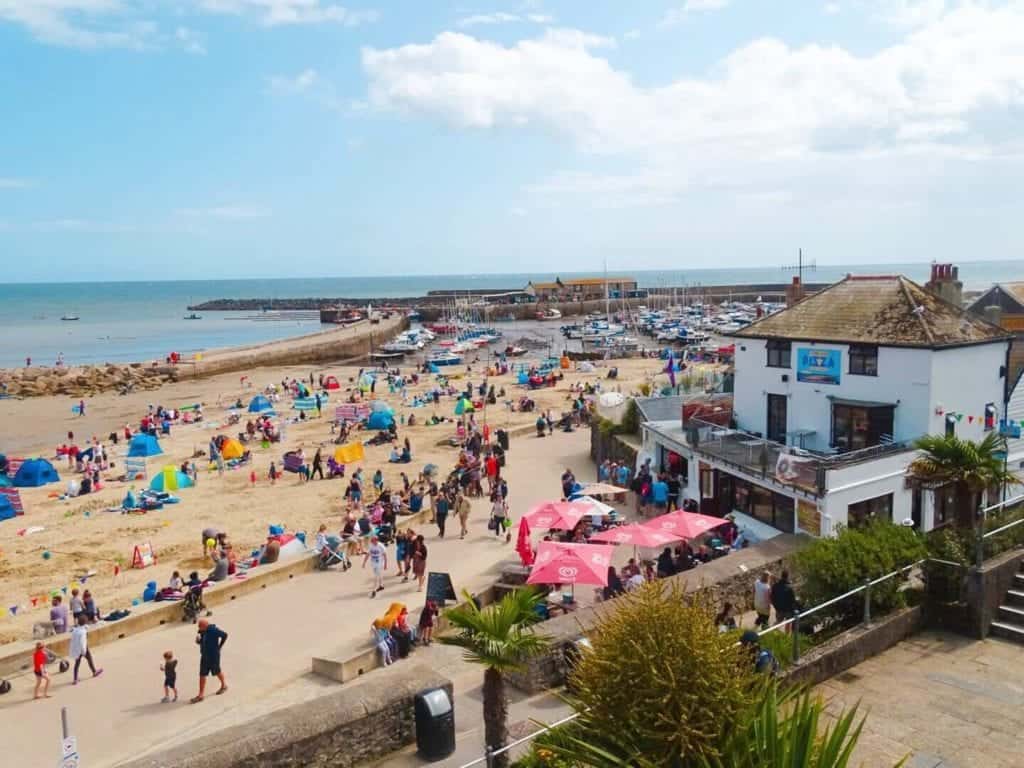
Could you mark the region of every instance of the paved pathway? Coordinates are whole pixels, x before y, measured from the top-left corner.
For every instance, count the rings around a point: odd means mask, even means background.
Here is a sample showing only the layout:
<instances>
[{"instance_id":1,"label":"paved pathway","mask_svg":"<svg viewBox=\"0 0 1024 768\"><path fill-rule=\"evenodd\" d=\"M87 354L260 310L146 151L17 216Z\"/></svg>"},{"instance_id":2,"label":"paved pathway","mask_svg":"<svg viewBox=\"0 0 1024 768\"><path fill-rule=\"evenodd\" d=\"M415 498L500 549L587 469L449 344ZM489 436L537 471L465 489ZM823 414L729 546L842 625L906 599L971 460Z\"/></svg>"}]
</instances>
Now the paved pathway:
<instances>
[{"instance_id":1,"label":"paved pathway","mask_svg":"<svg viewBox=\"0 0 1024 768\"><path fill-rule=\"evenodd\" d=\"M295 702L305 700L336 685L309 674L311 657L369 646L369 623L395 599L408 603L415 619L423 596L391 575L386 590L372 600L368 596L370 574L356 567L350 571L312 574L267 588L264 593L218 607L212 619L230 634L223 656L230 692L197 705L183 703L195 693L198 657L192 625L167 626L94 649L97 663L106 670L100 679L87 678L72 688L69 674L55 675L49 700L31 702L31 677L17 677L14 691L0 699L0 754L16 757L11 766L43 766L55 764L60 753L60 708L67 705L85 766L102 768L237 724ZM588 432L580 431L570 435L559 434L542 440L527 437L513 442L507 472L516 519L533 503L558 496L559 476L566 465L574 467L581 478L593 477ZM502 562L514 559L513 544L504 544L486 530L487 510L482 499L474 503L470 537L460 542L457 523L450 520L448 538L439 541L434 526L424 526L429 548L428 569L450 571L456 590L480 588L494 581ZM182 701L172 705L160 704L163 674L158 670L163 651L171 649L179 659L179 691ZM448 657L447 675L458 671L458 661ZM529 465L515 460L521 456L531 458Z\"/></svg>"},{"instance_id":2,"label":"paved pathway","mask_svg":"<svg viewBox=\"0 0 1024 768\"><path fill-rule=\"evenodd\" d=\"M1024 719L1024 647L998 639L974 641L947 633L927 632L910 639L817 687L834 711L860 703L868 718L852 764L875 768L889 767L908 754L908 768L1018 768L1024 764L1021 737Z\"/></svg>"}]
</instances>

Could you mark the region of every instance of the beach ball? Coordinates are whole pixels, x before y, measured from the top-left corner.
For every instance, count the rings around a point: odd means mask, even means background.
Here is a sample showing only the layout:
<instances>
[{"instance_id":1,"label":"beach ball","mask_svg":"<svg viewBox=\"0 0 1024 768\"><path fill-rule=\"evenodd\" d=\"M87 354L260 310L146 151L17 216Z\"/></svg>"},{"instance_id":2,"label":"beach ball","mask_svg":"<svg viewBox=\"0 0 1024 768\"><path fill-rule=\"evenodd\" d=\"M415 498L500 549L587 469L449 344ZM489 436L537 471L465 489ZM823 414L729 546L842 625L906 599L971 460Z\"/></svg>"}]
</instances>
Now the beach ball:
<instances>
[{"instance_id":1,"label":"beach ball","mask_svg":"<svg viewBox=\"0 0 1024 768\"><path fill-rule=\"evenodd\" d=\"M49 550L42 552L42 557L44 560L48 560L51 558L51 554Z\"/></svg>"},{"instance_id":2,"label":"beach ball","mask_svg":"<svg viewBox=\"0 0 1024 768\"><path fill-rule=\"evenodd\" d=\"M212 538L208 538L205 543L206 549L212 549L216 547L216 541Z\"/></svg>"},{"instance_id":3,"label":"beach ball","mask_svg":"<svg viewBox=\"0 0 1024 768\"><path fill-rule=\"evenodd\" d=\"M132 600L132 604L133 606L137 606L140 604L140 600L137 598L136 598Z\"/></svg>"}]
</instances>

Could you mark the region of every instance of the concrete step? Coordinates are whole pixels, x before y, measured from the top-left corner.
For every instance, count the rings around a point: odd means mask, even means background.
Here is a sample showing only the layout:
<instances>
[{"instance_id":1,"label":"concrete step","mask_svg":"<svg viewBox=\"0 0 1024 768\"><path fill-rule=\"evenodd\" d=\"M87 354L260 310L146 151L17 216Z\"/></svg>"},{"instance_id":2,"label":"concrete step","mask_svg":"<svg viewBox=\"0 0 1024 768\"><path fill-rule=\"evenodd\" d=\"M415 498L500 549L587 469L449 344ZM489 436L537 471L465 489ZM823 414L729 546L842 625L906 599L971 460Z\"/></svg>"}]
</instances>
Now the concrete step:
<instances>
[{"instance_id":1,"label":"concrete step","mask_svg":"<svg viewBox=\"0 0 1024 768\"><path fill-rule=\"evenodd\" d=\"M990 626L990 630L991 634L1019 643L1024 644L1024 626L1018 624L1001 621L993 621Z\"/></svg>"},{"instance_id":2,"label":"concrete step","mask_svg":"<svg viewBox=\"0 0 1024 768\"><path fill-rule=\"evenodd\" d=\"M1009 589L1006 594L1006 604L1024 606L1024 590Z\"/></svg>"},{"instance_id":3,"label":"concrete step","mask_svg":"<svg viewBox=\"0 0 1024 768\"><path fill-rule=\"evenodd\" d=\"M1015 574L1014 582L1015 586L1024 589L1024 572Z\"/></svg>"},{"instance_id":4,"label":"concrete step","mask_svg":"<svg viewBox=\"0 0 1024 768\"><path fill-rule=\"evenodd\" d=\"M1024 625L1024 607L1008 605L999 605L1000 618L1005 620L1009 623L1014 623Z\"/></svg>"}]
</instances>

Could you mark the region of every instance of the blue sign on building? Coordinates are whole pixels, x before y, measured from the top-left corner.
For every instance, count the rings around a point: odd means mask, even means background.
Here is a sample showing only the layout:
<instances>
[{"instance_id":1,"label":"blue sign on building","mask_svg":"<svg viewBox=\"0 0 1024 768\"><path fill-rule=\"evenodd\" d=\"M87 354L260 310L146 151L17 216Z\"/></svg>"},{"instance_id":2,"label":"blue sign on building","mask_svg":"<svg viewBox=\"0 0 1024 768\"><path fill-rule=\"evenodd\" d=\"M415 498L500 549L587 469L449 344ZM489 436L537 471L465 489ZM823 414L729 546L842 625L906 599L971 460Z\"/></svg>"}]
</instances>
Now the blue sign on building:
<instances>
[{"instance_id":1,"label":"blue sign on building","mask_svg":"<svg viewBox=\"0 0 1024 768\"><path fill-rule=\"evenodd\" d=\"M840 350L800 348L797 351L797 380L801 382L834 385L840 384L842 355Z\"/></svg>"}]
</instances>

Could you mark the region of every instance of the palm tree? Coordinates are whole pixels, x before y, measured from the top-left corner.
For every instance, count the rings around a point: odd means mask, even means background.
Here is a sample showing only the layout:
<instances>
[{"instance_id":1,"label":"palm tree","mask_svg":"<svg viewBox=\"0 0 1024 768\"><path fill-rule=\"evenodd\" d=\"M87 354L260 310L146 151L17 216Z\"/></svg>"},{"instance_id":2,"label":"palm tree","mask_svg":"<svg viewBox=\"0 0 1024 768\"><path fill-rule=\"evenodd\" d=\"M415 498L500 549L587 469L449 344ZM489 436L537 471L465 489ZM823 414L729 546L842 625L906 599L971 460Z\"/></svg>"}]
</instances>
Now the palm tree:
<instances>
[{"instance_id":1,"label":"palm tree","mask_svg":"<svg viewBox=\"0 0 1024 768\"><path fill-rule=\"evenodd\" d=\"M962 527L969 528L974 525L982 494L986 489L1021 482L1014 474L1007 471L1004 461L1006 442L1004 437L995 432L990 432L980 443L951 436L928 435L921 438L914 445L921 453L908 467L908 472L911 477L936 486L954 483L957 493L957 523Z\"/></svg>"},{"instance_id":2,"label":"palm tree","mask_svg":"<svg viewBox=\"0 0 1024 768\"><path fill-rule=\"evenodd\" d=\"M536 608L543 598L542 594L530 588L523 588L507 594L499 602L482 609L477 606L468 592L464 592L465 603L445 613L450 625L457 630L457 634L439 637L441 643L463 648L465 660L484 666L483 699L483 714L486 745L491 749L499 749L508 742L508 704L505 687L505 675L521 668L526 660L543 652L548 646L548 638L535 632L532 626L541 620ZM509 764L507 752L495 757L493 765L503 768Z\"/></svg>"}]
</instances>

